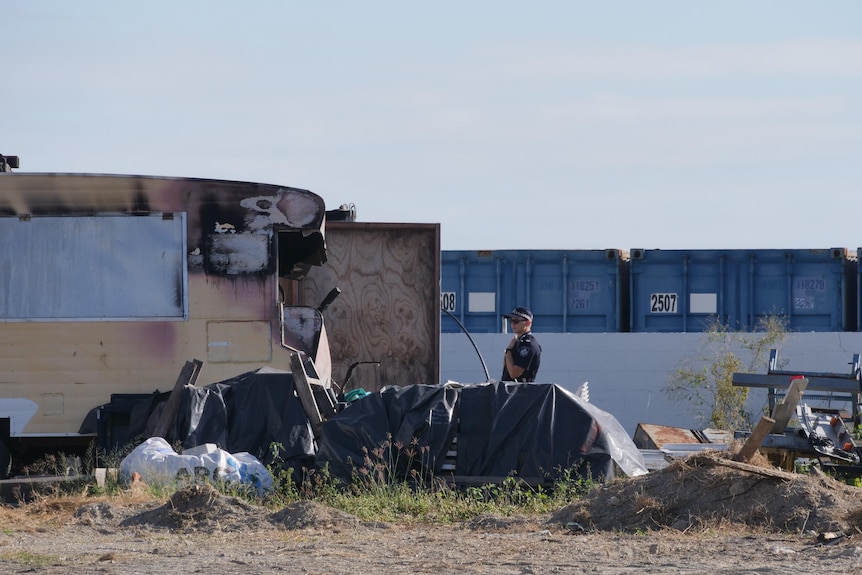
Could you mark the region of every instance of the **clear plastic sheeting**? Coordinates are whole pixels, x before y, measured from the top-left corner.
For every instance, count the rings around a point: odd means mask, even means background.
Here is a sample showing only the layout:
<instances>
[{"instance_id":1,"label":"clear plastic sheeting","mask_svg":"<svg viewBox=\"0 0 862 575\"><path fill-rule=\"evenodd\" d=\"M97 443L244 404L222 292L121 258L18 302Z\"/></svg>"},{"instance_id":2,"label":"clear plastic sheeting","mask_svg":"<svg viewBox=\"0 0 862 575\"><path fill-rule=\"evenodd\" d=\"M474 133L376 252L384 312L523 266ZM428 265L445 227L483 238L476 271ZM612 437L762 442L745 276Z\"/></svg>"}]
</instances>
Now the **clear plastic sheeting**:
<instances>
[{"instance_id":1,"label":"clear plastic sheeting","mask_svg":"<svg viewBox=\"0 0 862 575\"><path fill-rule=\"evenodd\" d=\"M567 473L594 479L611 479L615 474L614 462L625 474L638 475L647 472L642 455L617 421L609 414L554 384L512 383L498 382L463 386L438 386L416 385L386 388L352 403L343 411L331 417L322 427L316 466L327 466L332 474L348 481L355 473L363 474L379 463L390 466L388 471L406 479L413 473L442 475L454 451L454 475L468 477L503 477L512 475L549 481Z\"/></svg>"},{"instance_id":2,"label":"clear plastic sheeting","mask_svg":"<svg viewBox=\"0 0 862 575\"><path fill-rule=\"evenodd\" d=\"M163 438L155 437L146 440L120 462L120 475L127 481L131 481L133 473L138 473L144 483L152 485L185 485L193 483L220 481L252 486L261 496L273 487L273 477L263 464L247 452L232 454L211 444L202 445L179 454Z\"/></svg>"},{"instance_id":3,"label":"clear plastic sheeting","mask_svg":"<svg viewBox=\"0 0 862 575\"><path fill-rule=\"evenodd\" d=\"M597 420L600 426L604 430L607 445L613 460L626 475L633 477L649 473L644 456L615 417L583 399L577 393L572 395L572 399ZM587 388L585 383L577 392L581 393ZM563 392L568 393L566 389L559 388Z\"/></svg>"}]
</instances>

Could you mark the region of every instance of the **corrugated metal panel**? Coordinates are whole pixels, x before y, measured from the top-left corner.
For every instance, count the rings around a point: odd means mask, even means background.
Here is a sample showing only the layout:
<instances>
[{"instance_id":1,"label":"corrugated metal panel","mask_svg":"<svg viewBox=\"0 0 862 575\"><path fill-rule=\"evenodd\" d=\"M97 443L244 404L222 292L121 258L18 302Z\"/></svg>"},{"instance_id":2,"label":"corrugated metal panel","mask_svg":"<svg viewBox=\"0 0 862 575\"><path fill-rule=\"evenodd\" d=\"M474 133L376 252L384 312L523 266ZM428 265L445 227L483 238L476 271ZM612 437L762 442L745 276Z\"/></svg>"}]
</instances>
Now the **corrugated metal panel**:
<instances>
[{"instance_id":1,"label":"corrugated metal panel","mask_svg":"<svg viewBox=\"0 0 862 575\"><path fill-rule=\"evenodd\" d=\"M655 471L660 470L666 467L670 464L664 453L660 450L654 449L641 449L639 450L644 459L646 468L650 471Z\"/></svg>"},{"instance_id":2,"label":"corrugated metal panel","mask_svg":"<svg viewBox=\"0 0 862 575\"><path fill-rule=\"evenodd\" d=\"M856 273L849 273L849 277L852 277L855 281L851 287L855 297L853 299L856 306L855 313L856 321L856 325L851 327L851 331L858 331L862 332L862 262L862 248L857 248L856 255L856 260L852 262L852 267Z\"/></svg>"},{"instance_id":3,"label":"corrugated metal panel","mask_svg":"<svg viewBox=\"0 0 862 575\"><path fill-rule=\"evenodd\" d=\"M632 250L630 266L630 328L632 332L703 332L716 318L732 329L751 332L756 328L759 320L770 315L787 316L789 329L793 331L843 331L846 322L844 301L846 249L841 248L805 250Z\"/></svg>"},{"instance_id":4,"label":"corrugated metal panel","mask_svg":"<svg viewBox=\"0 0 862 575\"><path fill-rule=\"evenodd\" d=\"M509 250L487 251L445 251L441 253L442 309L449 311L472 333L500 333L508 330L502 316L517 306L527 306L534 314L533 331L562 333L615 332L621 330L622 272L622 251L614 249L604 250ZM444 311L441 322L443 332L450 333L461 331L459 324Z\"/></svg>"}]
</instances>

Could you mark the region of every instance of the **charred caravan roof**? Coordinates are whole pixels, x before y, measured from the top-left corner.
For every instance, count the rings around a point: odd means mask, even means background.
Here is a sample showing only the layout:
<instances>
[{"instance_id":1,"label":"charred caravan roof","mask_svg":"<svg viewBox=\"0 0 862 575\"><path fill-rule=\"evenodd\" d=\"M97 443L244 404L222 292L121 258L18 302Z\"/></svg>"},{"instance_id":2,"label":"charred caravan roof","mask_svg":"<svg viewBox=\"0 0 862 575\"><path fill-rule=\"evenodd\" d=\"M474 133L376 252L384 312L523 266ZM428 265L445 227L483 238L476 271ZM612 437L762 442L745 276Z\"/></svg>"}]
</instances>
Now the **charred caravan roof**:
<instances>
[{"instance_id":1,"label":"charred caravan roof","mask_svg":"<svg viewBox=\"0 0 862 575\"><path fill-rule=\"evenodd\" d=\"M308 190L267 184L206 179L128 175L38 173L0 173L0 217L134 215L186 213L189 245L206 244L206 237L218 233L253 233L298 232L289 241L289 250L279 249L279 256L293 261L280 261L279 270L292 270L285 274L298 279L311 265L322 265L326 260L324 235L325 205L322 198Z\"/></svg>"}]
</instances>

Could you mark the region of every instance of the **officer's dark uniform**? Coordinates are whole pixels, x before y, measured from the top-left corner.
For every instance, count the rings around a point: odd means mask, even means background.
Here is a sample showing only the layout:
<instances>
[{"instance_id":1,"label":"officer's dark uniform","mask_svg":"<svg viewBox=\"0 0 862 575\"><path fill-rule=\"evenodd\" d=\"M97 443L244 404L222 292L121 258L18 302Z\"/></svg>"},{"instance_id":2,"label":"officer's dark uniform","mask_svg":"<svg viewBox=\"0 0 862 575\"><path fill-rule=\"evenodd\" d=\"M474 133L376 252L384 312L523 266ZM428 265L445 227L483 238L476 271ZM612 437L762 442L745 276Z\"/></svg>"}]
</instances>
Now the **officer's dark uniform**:
<instances>
[{"instance_id":1,"label":"officer's dark uniform","mask_svg":"<svg viewBox=\"0 0 862 575\"><path fill-rule=\"evenodd\" d=\"M536 339L530 331L521 335L511 351L506 351L506 353L511 353L514 365L524 368L524 373L516 379L510 376L504 362L502 381L534 382L540 365L541 347Z\"/></svg>"}]
</instances>

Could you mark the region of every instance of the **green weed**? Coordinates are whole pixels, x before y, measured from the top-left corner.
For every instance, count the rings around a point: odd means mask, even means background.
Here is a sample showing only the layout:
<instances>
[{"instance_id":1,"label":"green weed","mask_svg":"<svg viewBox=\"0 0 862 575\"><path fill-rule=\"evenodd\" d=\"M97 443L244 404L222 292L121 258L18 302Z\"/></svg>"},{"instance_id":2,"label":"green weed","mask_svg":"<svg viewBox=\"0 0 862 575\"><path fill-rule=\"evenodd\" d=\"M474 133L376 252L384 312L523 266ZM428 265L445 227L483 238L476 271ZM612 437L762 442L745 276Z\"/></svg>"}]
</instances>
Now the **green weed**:
<instances>
[{"instance_id":1,"label":"green weed","mask_svg":"<svg viewBox=\"0 0 862 575\"><path fill-rule=\"evenodd\" d=\"M390 436L381 446L363 450L363 461L353 469L352 481L345 483L331 476L327 468L320 470L304 470L298 483L292 470L271 469L277 486L267 498L268 505L283 506L296 500L312 500L352 514L365 521L409 522L418 521L447 523L469 519L485 513L504 515L544 513L562 507L583 496L597 485L595 481L581 477L573 470L557 470L556 479L548 486L533 486L513 475L498 483L462 488L448 482L444 478L433 476L427 450L418 446L418 441L412 440L408 446L392 441ZM276 454L280 447L273 446Z\"/></svg>"},{"instance_id":2,"label":"green weed","mask_svg":"<svg viewBox=\"0 0 862 575\"><path fill-rule=\"evenodd\" d=\"M52 555L46 555L36 554L26 551L4 553L0 554L0 560L13 562L31 568L43 568L59 564L59 557Z\"/></svg>"}]
</instances>

